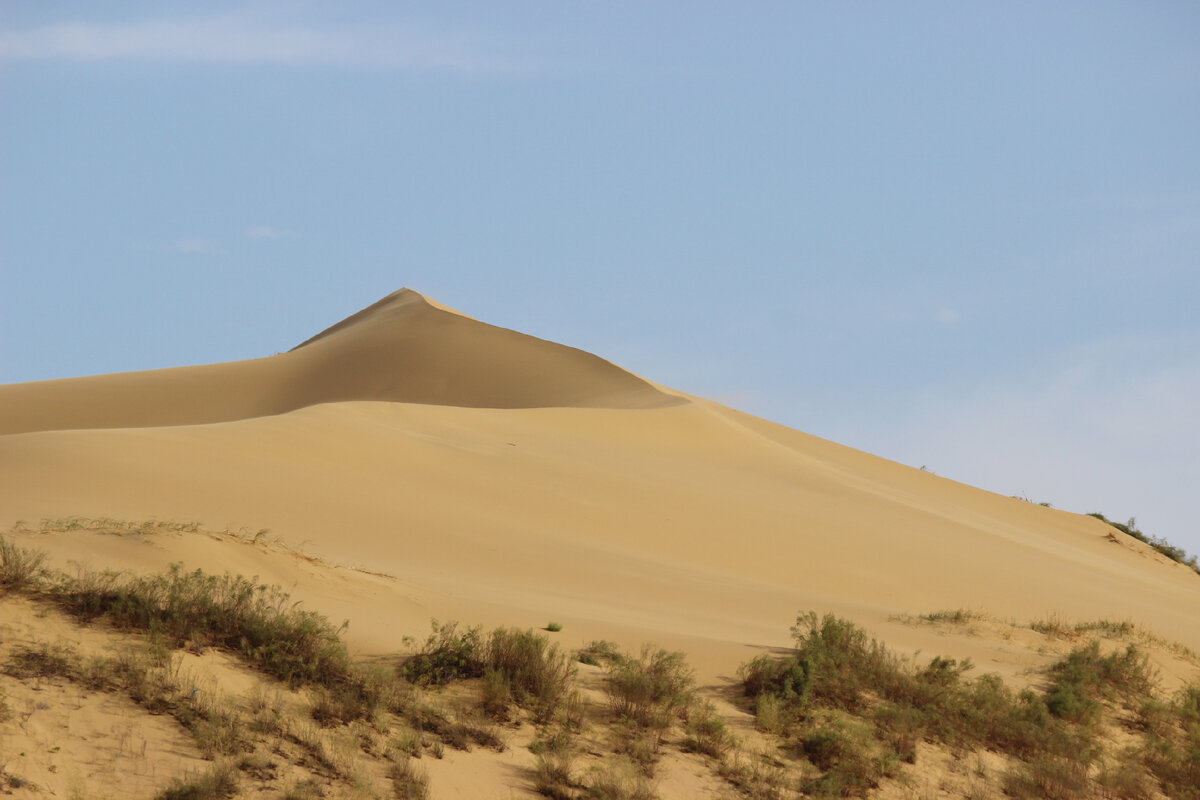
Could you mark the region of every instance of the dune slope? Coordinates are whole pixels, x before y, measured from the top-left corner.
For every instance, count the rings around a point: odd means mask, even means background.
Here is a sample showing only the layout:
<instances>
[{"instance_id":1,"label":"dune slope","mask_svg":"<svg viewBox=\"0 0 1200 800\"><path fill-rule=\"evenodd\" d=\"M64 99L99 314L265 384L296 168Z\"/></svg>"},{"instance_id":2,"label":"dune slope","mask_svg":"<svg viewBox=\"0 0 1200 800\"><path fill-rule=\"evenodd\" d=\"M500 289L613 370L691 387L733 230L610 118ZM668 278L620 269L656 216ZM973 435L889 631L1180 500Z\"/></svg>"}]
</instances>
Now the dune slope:
<instances>
[{"instance_id":1,"label":"dune slope","mask_svg":"<svg viewBox=\"0 0 1200 800\"><path fill-rule=\"evenodd\" d=\"M649 639L687 650L706 679L725 677L762 648L783 644L797 610L833 611L860 622L898 647L970 656L987 669L1020 677L1029 665L1027 651L1000 640L959 637L893 622L893 615L967 606L1021 621L1057 614L1076 619L1128 618L1200 650L1200 577L1092 519L995 495L804 434L705 401L669 394L597 357L468 319L404 290L318 335L286 355L233 364L0 387L0 525L71 515L200 520L210 527L268 528L296 551L387 576L387 586L299 578L294 593L315 607L351 621L350 639L368 652L395 649L404 635L421 635L431 616L490 624L543 625L551 619L564 623L572 644L599 637L634 644ZM26 534L57 559L150 570L180 559L217 571L235 567L270 575L262 560L247 561L236 551L181 539L144 543L102 537Z\"/></svg>"},{"instance_id":2,"label":"dune slope","mask_svg":"<svg viewBox=\"0 0 1200 800\"><path fill-rule=\"evenodd\" d=\"M186 425L228 421L278 414L321 403L372 400L489 408L574 407L648 408L680 402L641 379L589 353L483 323L432 302L412 290L402 289L285 353L256 360L0 386L0 434L59 429L106 428Z\"/></svg>"}]
</instances>

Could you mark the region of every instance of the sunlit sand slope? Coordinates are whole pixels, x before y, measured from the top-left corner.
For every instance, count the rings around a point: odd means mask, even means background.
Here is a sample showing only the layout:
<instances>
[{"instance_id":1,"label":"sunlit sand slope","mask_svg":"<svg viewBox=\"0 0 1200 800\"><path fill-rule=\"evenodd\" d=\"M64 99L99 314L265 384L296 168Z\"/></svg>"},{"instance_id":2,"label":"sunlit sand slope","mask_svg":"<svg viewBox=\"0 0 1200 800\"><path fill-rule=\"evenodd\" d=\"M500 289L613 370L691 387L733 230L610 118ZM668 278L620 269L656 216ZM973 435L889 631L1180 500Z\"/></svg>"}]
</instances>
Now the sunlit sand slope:
<instances>
[{"instance_id":1,"label":"sunlit sand slope","mask_svg":"<svg viewBox=\"0 0 1200 800\"><path fill-rule=\"evenodd\" d=\"M646 408L681 402L643 380L589 353L483 323L430 301L412 290L400 290L286 353L250 361L0 386L0 434L40 430L181 425L227 421L283 413L315 404L341 401L374 400L488 408L563 407Z\"/></svg>"},{"instance_id":2,"label":"sunlit sand slope","mask_svg":"<svg viewBox=\"0 0 1200 800\"><path fill-rule=\"evenodd\" d=\"M798 609L832 610L860 622L898 647L971 656L985 668L1020 676L1028 657L1002 640L942 639L942 634L889 621L892 615L968 606L1002 618L1131 619L1200 650L1200 577L1097 521L988 493L699 400L672 396L594 356L485 325L401 291L285 355L259 361L1 388L4 424L11 430L44 429L0 436L0 524L70 515L199 520L211 527L268 528L290 546L329 562L387 574L392 584L349 592L314 577L296 588L305 602L351 621L350 639L368 650L385 650L426 629L430 616L526 626L562 622L570 644L610 637L631 644L650 639L687 650L704 676L728 675L761 647L781 645ZM217 571L242 562L211 546L90 544L87 538L30 534L56 558L149 569L179 559Z\"/></svg>"}]
</instances>

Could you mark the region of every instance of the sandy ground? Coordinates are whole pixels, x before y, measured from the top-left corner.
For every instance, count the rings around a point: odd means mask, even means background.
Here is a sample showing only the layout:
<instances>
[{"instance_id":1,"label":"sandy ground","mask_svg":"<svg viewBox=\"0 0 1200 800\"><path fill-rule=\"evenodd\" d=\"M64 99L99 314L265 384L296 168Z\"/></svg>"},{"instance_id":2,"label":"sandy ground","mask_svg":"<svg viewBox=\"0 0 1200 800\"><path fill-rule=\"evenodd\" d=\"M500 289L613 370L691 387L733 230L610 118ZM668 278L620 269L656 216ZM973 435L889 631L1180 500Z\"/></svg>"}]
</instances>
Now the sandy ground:
<instances>
[{"instance_id":1,"label":"sandy ground","mask_svg":"<svg viewBox=\"0 0 1200 800\"><path fill-rule=\"evenodd\" d=\"M136 536L28 532L16 536L66 563L154 570L174 561L211 570L242 572L283 584L310 606L349 624L350 641L364 655L395 651L405 636L424 636L431 618L536 627L559 621L564 646L606 637L632 648L647 640L687 652L703 683L727 685L739 664L765 649L785 646L797 612L810 609L849 617L900 650L957 655L1020 682L1037 660L1023 644L987 631L906 624L898 616L948 609L971 608L997 621L1125 619L1200 651L1200 576L1094 519L995 495L659 387L588 353L492 327L403 289L285 354L253 361L0 386L0 527L70 516L201 521L207 530L269 531L261 537L180 533ZM1164 655L1158 667L1174 679L1190 677L1193 667Z\"/></svg>"}]
</instances>

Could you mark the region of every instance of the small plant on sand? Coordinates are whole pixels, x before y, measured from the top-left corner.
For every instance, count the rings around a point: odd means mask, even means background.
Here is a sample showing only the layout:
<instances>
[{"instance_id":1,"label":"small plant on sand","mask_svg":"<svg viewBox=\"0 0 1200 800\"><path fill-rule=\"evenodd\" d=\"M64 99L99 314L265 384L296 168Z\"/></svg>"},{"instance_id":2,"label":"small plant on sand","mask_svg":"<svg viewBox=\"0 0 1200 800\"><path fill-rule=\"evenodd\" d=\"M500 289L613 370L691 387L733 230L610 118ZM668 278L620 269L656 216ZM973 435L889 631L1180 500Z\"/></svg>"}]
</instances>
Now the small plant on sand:
<instances>
[{"instance_id":1,"label":"small plant on sand","mask_svg":"<svg viewBox=\"0 0 1200 800\"><path fill-rule=\"evenodd\" d=\"M593 666L600 666L627 660L627 656L623 653L615 643L605 640L594 640L576 652L576 657L579 662Z\"/></svg>"},{"instance_id":2,"label":"small plant on sand","mask_svg":"<svg viewBox=\"0 0 1200 800\"><path fill-rule=\"evenodd\" d=\"M663 730L670 725L673 718L686 708L692 697L694 682L692 671L687 665L683 654L645 645L639 658L629 659L611 665L606 678L605 687L613 710L619 718L627 719L644 728Z\"/></svg>"},{"instance_id":3,"label":"small plant on sand","mask_svg":"<svg viewBox=\"0 0 1200 800\"><path fill-rule=\"evenodd\" d=\"M560 622L550 621L545 628L546 631L551 632L559 632L563 630L563 626Z\"/></svg>"},{"instance_id":4,"label":"small plant on sand","mask_svg":"<svg viewBox=\"0 0 1200 800\"><path fill-rule=\"evenodd\" d=\"M44 552L29 550L18 546L4 537L0 537L0 592L14 592L36 587L46 575L45 562L46 556Z\"/></svg>"},{"instance_id":5,"label":"small plant on sand","mask_svg":"<svg viewBox=\"0 0 1200 800\"><path fill-rule=\"evenodd\" d=\"M157 796L157 800L221 800L235 796L238 790L237 772L232 765L225 763L216 765L207 772L199 776L187 779L175 779L170 786Z\"/></svg>"},{"instance_id":6,"label":"small plant on sand","mask_svg":"<svg viewBox=\"0 0 1200 800\"><path fill-rule=\"evenodd\" d=\"M437 686L463 679L482 677L485 668L483 651L484 647L483 633L479 627L472 627L460 632L456 622L439 623L435 619L432 623L432 630L422 649L410 657L400 669L401 675L412 683Z\"/></svg>"},{"instance_id":7,"label":"small plant on sand","mask_svg":"<svg viewBox=\"0 0 1200 800\"><path fill-rule=\"evenodd\" d=\"M401 675L410 681L428 685L441 685L456 680L471 678L484 678L483 706L488 713L498 718L504 718L512 704L531 709L541 721L551 718L570 689L575 670L569 657L545 637L530 630L498 628L486 637L479 628L470 628L460 632L455 622L438 625L435 621L434 628L423 649L411 657L401 668Z\"/></svg>"},{"instance_id":8,"label":"small plant on sand","mask_svg":"<svg viewBox=\"0 0 1200 800\"><path fill-rule=\"evenodd\" d=\"M422 769L418 767L412 758L403 758L390 767L388 776L392 783L393 795L397 800L426 800L429 796L428 777Z\"/></svg>"}]
</instances>

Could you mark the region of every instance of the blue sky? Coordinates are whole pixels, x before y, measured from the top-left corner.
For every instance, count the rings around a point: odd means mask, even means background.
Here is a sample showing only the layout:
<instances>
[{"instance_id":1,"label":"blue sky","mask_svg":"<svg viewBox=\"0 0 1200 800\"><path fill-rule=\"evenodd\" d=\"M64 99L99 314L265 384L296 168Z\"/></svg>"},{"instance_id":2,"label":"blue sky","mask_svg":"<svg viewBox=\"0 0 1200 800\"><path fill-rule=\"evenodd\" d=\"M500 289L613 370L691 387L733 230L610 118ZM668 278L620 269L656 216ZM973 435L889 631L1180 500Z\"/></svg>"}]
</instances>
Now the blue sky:
<instances>
[{"instance_id":1,"label":"blue sky","mask_svg":"<svg viewBox=\"0 0 1200 800\"><path fill-rule=\"evenodd\" d=\"M0 2L0 383L258 357L283 350L403 285L488 321L590 350L660 382L958 480L1078 511L1100 510L1200 552L1200 5L1175 3L613 3L544 1L508 3Z\"/></svg>"}]
</instances>

